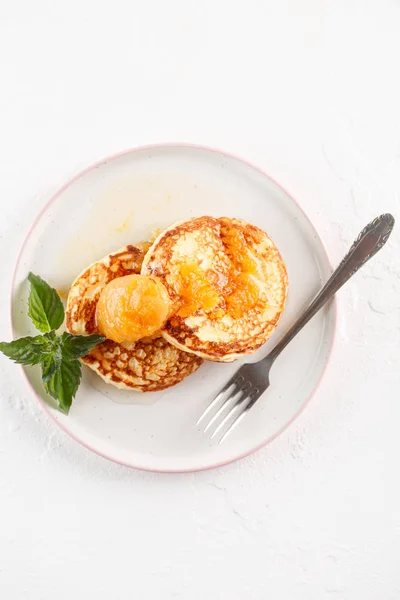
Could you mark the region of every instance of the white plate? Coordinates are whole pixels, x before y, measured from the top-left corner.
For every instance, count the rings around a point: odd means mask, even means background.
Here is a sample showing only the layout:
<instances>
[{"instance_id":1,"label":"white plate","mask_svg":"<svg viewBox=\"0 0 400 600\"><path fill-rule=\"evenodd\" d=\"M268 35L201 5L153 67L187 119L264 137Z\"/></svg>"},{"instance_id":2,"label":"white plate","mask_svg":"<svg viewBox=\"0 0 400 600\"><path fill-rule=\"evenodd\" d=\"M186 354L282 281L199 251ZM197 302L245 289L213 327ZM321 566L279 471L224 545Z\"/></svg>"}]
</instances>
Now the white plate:
<instances>
[{"instance_id":1,"label":"white plate","mask_svg":"<svg viewBox=\"0 0 400 600\"><path fill-rule=\"evenodd\" d=\"M159 229L163 229L175 221L203 215L239 217L265 229L278 246L288 269L289 293L286 309L274 337L250 360L264 356L305 306L331 272L326 253L316 231L295 201L279 186L256 168L232 156L205 148L182 145L169 145L135 149L104 160L83 172L67 184L51 199L34 224L24 244L17 264L13 289L13 325L16 336L32 334L34 330L26 314L27 287L26 278L29 271L39 274L59 290L66 292L76 275L90 263L126 244L148 239ZM242 423L222 445L212 441L195 428L194 423L217 391L238 367L239 363L229 364L206 363L193 375L177 386L166 391L149 394L115 391L85 367L83 380L69 415L64 416L48 405L40 383L40 375L36 367L26 368L27 377L52 418L75 439L90 449L114 461L146 470L163 471L191 471L219 466L247 455L273 439L298 415L315 389L325 369L333 341L335 325L335 305L331 304L313 319L285 351L273 368L271 386Z\"/></svg>"}]
</instances>

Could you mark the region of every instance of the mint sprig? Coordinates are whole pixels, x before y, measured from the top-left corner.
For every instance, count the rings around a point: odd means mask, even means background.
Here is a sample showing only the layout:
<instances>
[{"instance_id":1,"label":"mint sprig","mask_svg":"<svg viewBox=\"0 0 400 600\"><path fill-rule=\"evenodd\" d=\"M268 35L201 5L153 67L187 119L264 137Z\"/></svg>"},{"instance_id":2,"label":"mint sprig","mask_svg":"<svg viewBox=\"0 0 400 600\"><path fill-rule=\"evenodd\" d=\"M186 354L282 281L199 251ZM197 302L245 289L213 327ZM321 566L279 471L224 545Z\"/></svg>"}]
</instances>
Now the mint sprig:
<instances>
[{"instance_id":1,"label":"mint sprig","mask_svg":"<svg viewBox=\"0 0 400 600\"><path fill-rule=\"evenodd\" d=\"M15 362L24 365L41 365L42 379L45 389L58 403L58 408L67 415L75 396L81 380L81 364L78 359L88 353L92 348L106 339L100 335L76 336L65 332L61 335L57 335L55 330L61 326L64 320L64 308L61 300L56 291L52 288L40 277L31 273L27 276L30 283L30 293L28 303L28 314L36 327L43 335L23 337L11 342L0 342L0 351Z\"/></svg>"}]
</instances>

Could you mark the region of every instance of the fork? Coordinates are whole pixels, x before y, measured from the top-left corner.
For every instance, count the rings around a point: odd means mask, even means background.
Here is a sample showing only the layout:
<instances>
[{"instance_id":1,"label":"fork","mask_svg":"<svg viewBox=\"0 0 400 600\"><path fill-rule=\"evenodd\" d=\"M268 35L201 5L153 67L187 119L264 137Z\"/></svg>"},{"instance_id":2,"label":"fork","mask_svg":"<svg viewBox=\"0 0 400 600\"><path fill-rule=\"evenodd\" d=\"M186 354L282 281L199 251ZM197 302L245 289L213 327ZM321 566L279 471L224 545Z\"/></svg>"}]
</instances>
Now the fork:
<instances>
[{"instance_id":1,"label":"fork","mask_svg":"<svg viewBox=\"0 0 400 600\"><path fill-rule=\"evenodd\" d=\"M377 217L363 229L339 265L308 307L267 356L255 363L246 363L239 368L233 376L224 386L198 419L196 427L209 415L211 417L204 429L204 433L214 428L211 438L213 438L229 424L219 441L221 444L246 415L270 385L269 376L271 368L275 361L290 342L310 320L361 267L383 247L392 232L395 221L394 217L388 213Z\"/></svg>"}]
</instances>

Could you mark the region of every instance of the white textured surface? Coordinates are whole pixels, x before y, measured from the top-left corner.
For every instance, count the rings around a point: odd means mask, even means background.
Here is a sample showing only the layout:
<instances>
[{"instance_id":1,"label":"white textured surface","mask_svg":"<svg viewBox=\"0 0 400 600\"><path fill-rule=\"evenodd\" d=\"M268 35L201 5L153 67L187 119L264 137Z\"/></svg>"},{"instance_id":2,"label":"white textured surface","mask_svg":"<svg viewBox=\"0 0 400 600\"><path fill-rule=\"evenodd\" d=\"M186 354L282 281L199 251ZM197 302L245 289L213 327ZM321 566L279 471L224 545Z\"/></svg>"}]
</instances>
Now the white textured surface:
<instances>
[{"instance_id":1,"label":"white textured surface","mask_svg":"<svg viewBox=\"0 0 400 600\"><path fill-rule=\"evenodd\" d=\"M337 342L330 368L316 397L295 424L272 445L251 458L217 471L183 476L160 476L123 469L88 453L57 430L33 401L18 369L1 358L0 447L0 596L12 600L163 598L216 599L366 600L399 598L400 486L399 479L400 233L399 225L389 245L340 295L340 320ZM314 221L335 263L343 254L359 229L378 212L389 211L400 217L400 86L398 78L400 3L394 0L315 0L179 1L49 2L3 2L0 20L1 92L0 96L1 300L1 339L10 336L6 300L16 255L30 223L49 194L74 172L106 154L137 144L175 139L222 147L245 157L266 169L296 197Z\"/></svg>"}]
</instances>

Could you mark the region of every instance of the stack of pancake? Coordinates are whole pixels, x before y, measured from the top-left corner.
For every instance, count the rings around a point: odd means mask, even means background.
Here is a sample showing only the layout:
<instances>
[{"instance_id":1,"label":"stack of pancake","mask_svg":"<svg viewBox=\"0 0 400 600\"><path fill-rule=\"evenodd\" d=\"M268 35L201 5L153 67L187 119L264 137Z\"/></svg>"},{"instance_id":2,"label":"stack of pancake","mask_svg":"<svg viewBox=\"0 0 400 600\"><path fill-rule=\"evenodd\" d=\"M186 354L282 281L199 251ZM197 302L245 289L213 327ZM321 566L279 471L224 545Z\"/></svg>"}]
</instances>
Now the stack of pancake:
<instances>
[{"instance_id":1,"label":"stack of pancake","mask_svg":"<svg viewBox=\"0 0 400 600\"><path fill-rule=\"evenodd\" d=\"M237 219L204 216L175 224L160 234L154 242L126 246L91 265L74 282L68 295L66 326L69 332L76 335L87 335L100 332L96 316L96 309L100 296L111 280L134 274L145 276L162 283L169 295L171 308L168 318L154 335L131 342L106 340L95 347L82 361L95 371L107 382L121 388L142 391L158 391L176 384L198 369L204 360L229 362L254 352L267 340L275 328L282 313L287 295L287 273L281 257L275 245L265 232L253 225Z\"/></svg>"}]
</instances>

